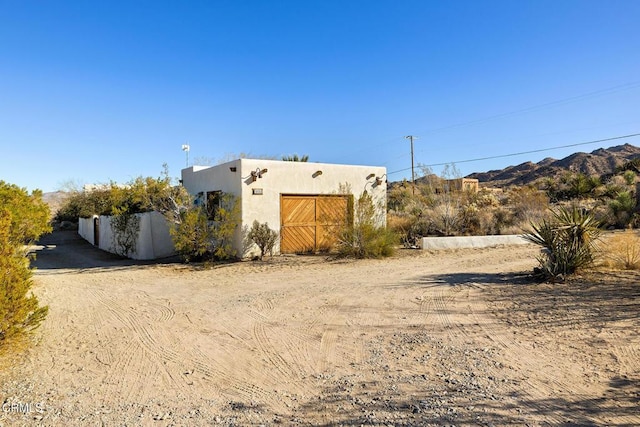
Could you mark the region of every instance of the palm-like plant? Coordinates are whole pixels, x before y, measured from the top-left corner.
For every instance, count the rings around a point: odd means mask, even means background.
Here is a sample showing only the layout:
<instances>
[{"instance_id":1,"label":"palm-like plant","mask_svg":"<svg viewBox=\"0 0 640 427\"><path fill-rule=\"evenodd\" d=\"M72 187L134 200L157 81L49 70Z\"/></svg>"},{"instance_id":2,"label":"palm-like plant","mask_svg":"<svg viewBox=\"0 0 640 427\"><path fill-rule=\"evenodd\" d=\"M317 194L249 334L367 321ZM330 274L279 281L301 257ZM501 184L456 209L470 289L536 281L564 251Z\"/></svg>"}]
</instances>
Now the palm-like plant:
<instances>
[{"instance_id":1,"label":"palm-like plant","mask_svg":"<svg viewBox=\"0 0 640 427\"><path fill-rule=\"evenodd\" d=\"M283 162L284 161L301 162L308 162L310 156L306 155L298 156L298 154L293 154L295 155L287 155L282 157Z\"/></svg>"},{"instance_id":2,"label":"palm-like plant","mask_svg":"<svg viewBox=\"0 0 640 427\"><path fill-rule=\"evenodd\" d=\"M538 273L546 279L563 280L567 275L572 274L578 269L587 266L593 262L598 240L601 233L600 224L591 214L575 207L569 208L561 208L552 212L552 220L544 220L538 224L531 224L532 231L525 235L526 239L544 248L544 253L538 259L540 266Z\"/></svg>"}]
</instances>

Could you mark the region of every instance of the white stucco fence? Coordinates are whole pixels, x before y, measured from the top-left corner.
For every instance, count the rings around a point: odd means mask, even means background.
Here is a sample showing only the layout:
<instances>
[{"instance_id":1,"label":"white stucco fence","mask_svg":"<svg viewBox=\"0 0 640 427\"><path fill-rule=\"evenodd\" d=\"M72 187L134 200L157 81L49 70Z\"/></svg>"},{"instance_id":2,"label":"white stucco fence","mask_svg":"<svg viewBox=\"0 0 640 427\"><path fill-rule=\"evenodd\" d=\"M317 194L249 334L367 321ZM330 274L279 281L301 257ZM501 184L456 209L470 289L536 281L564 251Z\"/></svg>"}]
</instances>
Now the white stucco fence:
<instances>
[{"instance_id":1,"label":"white stucco fence","mask_svg":"<svg viewBox=\"0 0 640 427\"><path fill-rule=\"evenodd\" d=\"M140 260L148 260L161 258L170 256L175 254L175 249L169 231L169 227L164 217L159 212L147 212L149 213L136 214L140 219L140 228L136 245L136 249L135 253L130 254L129 258ZM113 232L110 221L110 216L96 216L89 218L80 218L79 221L78 233L87 241L103 250L113 253L117 253L114 246ZM95 229L96 221L98 225L97 234Z\"/></svg>"},{"instance_id":2,"label":"white stucco fence","mask_svg":"<svg viewBox=\"0 0 640 427\"><path fill-rule=\"evenodd\" d=\"M462 236L440 237L423 237L421 240L421 248L427 250L455 249L456 248L480 248L504 245L514 245L531 244L521 235L489 235L485 236Z\"/></svg>"}]
</instances>

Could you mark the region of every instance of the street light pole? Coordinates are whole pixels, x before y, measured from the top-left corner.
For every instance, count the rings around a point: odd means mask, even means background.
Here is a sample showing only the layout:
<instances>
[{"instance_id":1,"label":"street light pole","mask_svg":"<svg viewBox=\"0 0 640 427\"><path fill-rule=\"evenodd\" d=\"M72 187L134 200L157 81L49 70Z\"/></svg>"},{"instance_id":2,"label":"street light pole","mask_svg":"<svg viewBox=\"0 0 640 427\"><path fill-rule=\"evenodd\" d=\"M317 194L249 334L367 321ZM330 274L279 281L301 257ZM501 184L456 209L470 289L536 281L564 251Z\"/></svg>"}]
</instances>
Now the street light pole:
<instances>
[{"instance_id":1,"label":"street light pole","mask_svg":"<svg viewBox=\"0 0 640 427\"><path fill-rule=\"evenodd\" d=\"M412 181L413 186L412 189L412 194L415 194L415 181L414 160L414 152L413 143L414 139L418 139L418 138L412 135L407 135L409 136L405 136L405 138L410 140L411 150L411 161Z\"/></svg>"}]
</instances>

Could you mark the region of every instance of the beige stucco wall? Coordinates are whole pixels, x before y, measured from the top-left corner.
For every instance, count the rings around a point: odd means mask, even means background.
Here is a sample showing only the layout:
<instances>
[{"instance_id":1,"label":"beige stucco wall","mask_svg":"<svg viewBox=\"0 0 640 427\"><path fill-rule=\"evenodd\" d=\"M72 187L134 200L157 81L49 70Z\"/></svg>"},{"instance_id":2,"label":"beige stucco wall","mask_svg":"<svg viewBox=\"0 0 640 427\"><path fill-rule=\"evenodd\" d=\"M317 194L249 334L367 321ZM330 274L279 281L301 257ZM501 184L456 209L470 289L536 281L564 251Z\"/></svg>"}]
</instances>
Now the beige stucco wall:
<instances>
[{"instance_id":1,"label":"beige stucco wall","mask_svg":"<svg viewBox=\"0 0 640 427\"><path fill-rule=\"evenodd\" d=\"M247 159L240 159L228 163L206 168L195 166L182 170L182 183L189 193L194 195L200 192L221 190L241 197L242 227L250 227L255 219L262 223L267 222L272 229L280 231L280 196L284 194L314 195L327 194L353 194L356 199L366 190L380 207L380 220L386 223L386 167L300 162L289 162L273 160ZM241 231L236 236L236 248L240 254L243 248ZM264 170L268 170L254 181L250 173ZM382 178L381 184L376 184L376 177ZM255 190L261 191L261 194L254 194Z\"/></svg>"}]
</instances>

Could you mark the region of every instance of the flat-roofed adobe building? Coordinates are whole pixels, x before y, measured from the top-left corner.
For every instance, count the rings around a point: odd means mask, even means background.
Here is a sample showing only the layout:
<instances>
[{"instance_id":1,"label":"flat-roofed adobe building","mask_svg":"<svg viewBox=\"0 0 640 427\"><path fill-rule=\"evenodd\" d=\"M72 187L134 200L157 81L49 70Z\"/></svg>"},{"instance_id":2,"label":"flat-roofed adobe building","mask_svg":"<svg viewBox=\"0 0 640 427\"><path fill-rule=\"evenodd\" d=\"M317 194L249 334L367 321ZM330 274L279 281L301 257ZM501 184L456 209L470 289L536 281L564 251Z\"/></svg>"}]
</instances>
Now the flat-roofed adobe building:
<instances>
[{"instance_id":1,"label":"flat-roofed adobe building","mask_svg":"<svg viewBox=\"0 0 640 427\"><path fill-rule=\"evenodd\" d=\"M197 203L205 203L210 211L214 210L221 194L228 193L239 198L241 219L234 241L234 246L239 255L250 256L257 254L257 246L247 251L244 245L243 230L250 228L255 220L261 223L266 223L280 234L280 239L275 249L277 253L306 253L326 250L330 247L336 228L353 220L353 203L366 191L372 198L377 211L377 216L383 224L386 220L386 167L253 159L243 158L214 166L193 166L182 170L182 184L188 192L194 196Z\"/></svg>"}]
</instances>

